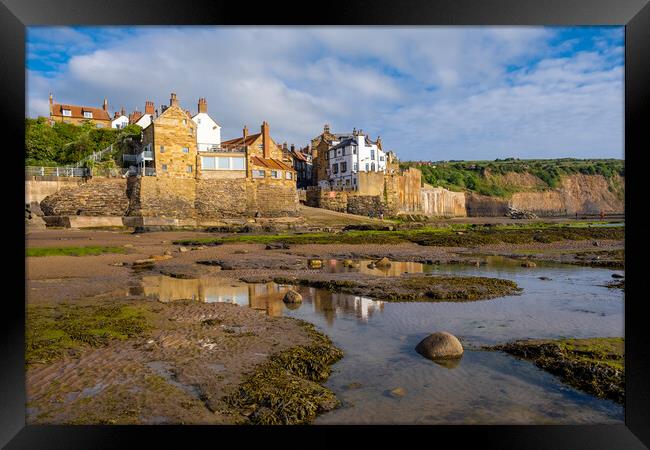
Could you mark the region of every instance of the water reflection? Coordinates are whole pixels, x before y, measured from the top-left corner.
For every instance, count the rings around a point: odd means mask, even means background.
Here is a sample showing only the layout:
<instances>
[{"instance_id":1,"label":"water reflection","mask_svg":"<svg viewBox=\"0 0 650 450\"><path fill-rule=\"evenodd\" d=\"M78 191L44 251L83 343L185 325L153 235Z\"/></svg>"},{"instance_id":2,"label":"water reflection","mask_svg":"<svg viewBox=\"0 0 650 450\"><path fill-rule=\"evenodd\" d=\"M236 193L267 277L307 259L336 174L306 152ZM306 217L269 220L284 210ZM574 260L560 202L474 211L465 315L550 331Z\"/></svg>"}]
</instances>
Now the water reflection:
<instances>
[{"instance_id":1,"label":"water reflection","mask_svg":"<svg viewBox=\"0 0 650 450\"><path fill-rule=\"evenodd\" d=\"M240 282L227 282L214 278L180 279L161 275L142 277L142 287L128 290L130 295L142 295L164 302L191 300L211 303L212 302L231 303L263 311L270 316L276 317L301 308L310 308L325 318L325 322L331 326L336 318L342 316L353 316L365 322L374 314L383 310L384 306L383 302L368 298L337 293L302 286L295 288L303 297L303 303L285 304L283 298L286 292L292 286L276 284L272 282L251 284Z\"/></svg>"},{"instance_id":2,"label":"water reflection","mask_svg":"<svg viewBox=\"0 0 650 450\"><path fill-rule=\"evenodd\" d=\"M405 273L423 273L425 265L417 262L391 261L390 267L367 267L375 261L371 260L353 260L359 265L356 267L345 267L343 261L334 259L323 260L323 268L328 272L333 273L354 272L371 275L391 277L392 276L399 276Z\"/></svg>"}]
</instances>

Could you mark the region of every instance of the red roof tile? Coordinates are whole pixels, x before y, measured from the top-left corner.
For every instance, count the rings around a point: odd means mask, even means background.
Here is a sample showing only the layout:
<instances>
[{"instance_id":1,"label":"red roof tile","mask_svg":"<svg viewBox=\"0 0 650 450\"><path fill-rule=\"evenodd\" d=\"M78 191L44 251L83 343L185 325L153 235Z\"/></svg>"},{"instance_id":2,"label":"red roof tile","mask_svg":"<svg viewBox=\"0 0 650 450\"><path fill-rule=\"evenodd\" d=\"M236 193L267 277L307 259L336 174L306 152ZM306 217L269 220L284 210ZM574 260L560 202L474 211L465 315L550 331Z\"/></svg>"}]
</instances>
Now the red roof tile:
<instances>
[{"instance_id":1,"label":"red roof tile","mask_svg":"<svg viewBox=\"0 0 650 450\"><path fill-rule=\"evenodd\" d=\"M270 159L262 158L256 156L252 156L251 161L253 165L267 168L272 169L279 169L283 170L296 171L292 167L276 159L268 158Z\"/></svg>"},{"instance_id":2,"label":"red roof tile","mask_svg":"<svg viewBox=\"0 0 650 450\"><path fill-rule=\"evenodd\" d=\"M110 121L111 119L107 111L100 108L72 105L61 104L54 103L52 106L52 116L67 117L85 119L83 112L92 112L93 117L91 118L94 120L103 120ZM71 111L71 116L63 116L63 108Z\"/></svg>"},{"instance_id":3,"label":"red roof tile","mask_svg":"<svg viewBox=\"0 0 650 450\"><path fill-rule=\"evenodd\" d=\"M248 135L246 139L244 140L243 136L241 137L225 141L222 141L221 145L249 145L255 141L261 134L262 133L258 133L256 134Z\"/></svg>"}]
</instances>

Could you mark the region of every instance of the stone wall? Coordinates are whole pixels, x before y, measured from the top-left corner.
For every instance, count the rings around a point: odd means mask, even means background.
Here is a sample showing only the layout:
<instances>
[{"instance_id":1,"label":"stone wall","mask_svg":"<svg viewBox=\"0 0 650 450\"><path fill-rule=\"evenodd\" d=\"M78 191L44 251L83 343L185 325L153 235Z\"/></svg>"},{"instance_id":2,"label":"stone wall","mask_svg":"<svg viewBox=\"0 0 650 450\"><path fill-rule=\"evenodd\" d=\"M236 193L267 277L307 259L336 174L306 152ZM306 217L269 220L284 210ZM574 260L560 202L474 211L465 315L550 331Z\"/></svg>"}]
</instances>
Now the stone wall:
<instances>
[{"instance_id":1,"label":"stone wall","mask_svg":"<svg viewBox=\"0 0 650 450\"><path fill-rule=\"evenodd\" d=\"M388 215L388 210L380 196L352 195L348 195L347 212L353 214L369 216L369 215L376 216L382 213Z\"/></svg>"},{"instance_id":2,"label":"stone wall","mask_svg":"<svg viewBox=\"0 0 650 450\"><path fill-rule=\"evenodd\" d=\"M75 188L86 182L84 179L77 177L66 177L46 176L44 177L32 177L29 179L25 180L25 203L28 204L35 202L40 202L48 196L54 194L60 190L66 188Z\"/></svg>"},{"instance_id":3,"label":"stone wall","mask_svg":"<svg viewBox=\"0 0 650 450\"><path fill-rule=\"evenodd\" d=\"M466 206L465 193L461 192L453 192L441 187L435 187L425 184L421 190L421 206L423 214L432 216L449 217L463 217L467 215Z\"/></svg>"},{"instance_id":4,"label":"stone wall","mask_svg":"<svg viewBox=\"0 0 650 450\"><path fill-rule=\"evenodd\" d=\"M169 218L196 218L195 204L197 188L196 179L186 178L145 177L139 179L139 186L135 186L132 195L138 195L137 199L132 197L129 215Z\"/></svg>"},{"instance_id":5,"label":"stone wall","mask_svg":"<svg viewBox=\"0 0 650 450\"><path fill-rule=\"evenodd\" d=\"M466 193L466 204L467 216L474 217L501 217L506 215L509 209L508 201L504 199L472 193Z\"/></svg>"},{"instance_id":6,"label":"stone wall","mask_svg":"<svg viewBox=\"0 0 650 450\"><path fill-rule=\"evenodd\" d=\"M75 186L62 189L42 200L41 208L45 216L59 215L66 216L82 215L87 216L125 216L129 207L125 178L104 178L94 177L86 182Z\"/></svg>"},{"instance_id":7,"label":"stone wall","mask_svg":"<svg viewBox=\"0 0 650 450\"><path fill-rule=\"evenodd\" d=\"M269 178L262 179L246 179L246 206L249 214L258 214L264 217L295 216L299 214L298 209L298 197L295 180L277 180Z\"/></svg>"},{"instance_id":8,"label":"stone wall","mask_svg":"<svg viewBox=\"0 0 650 450\"><path fill-rule=\"evenodd\" d=\"M246 178L240 179L202 179L197 181L196 190L195 206L197 215L203 218L227 218L240 216L244 215L247 209L247 191Z\"/></svg>"}]
</instances>

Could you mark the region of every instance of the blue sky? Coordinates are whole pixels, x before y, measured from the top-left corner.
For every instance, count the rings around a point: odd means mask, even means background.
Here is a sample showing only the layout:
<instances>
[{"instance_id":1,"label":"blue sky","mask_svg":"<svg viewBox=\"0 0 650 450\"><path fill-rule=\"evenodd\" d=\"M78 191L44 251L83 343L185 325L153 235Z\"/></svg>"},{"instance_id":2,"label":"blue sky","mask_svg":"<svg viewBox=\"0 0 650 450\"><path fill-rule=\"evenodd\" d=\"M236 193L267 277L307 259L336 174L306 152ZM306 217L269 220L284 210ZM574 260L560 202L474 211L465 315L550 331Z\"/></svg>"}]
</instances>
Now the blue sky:
<instances>
[{"instance_id":1,"label":"blue sky","mask_svg":"<svg viewBox=\"0 0 650 450\"><path fill-rule=\"evenodd\" d=\"M424 160L567 157L590 158L623 158L624 112L624 27L187 27L29 27L27 37L27 116L34 117L48 114L48 94L52 91L56 102L99 106L106 96L111 112L122 108L143 110L146 99L158 106L169 103L169 93L176 92L182 105L194 113L199 96L207 98L210 115L221 124L223 139L239 136L244 125L255 131L267 119L275 140L305 146L328 122L334 132L349 132L353 128L362 129L374 139L380 134L385 148L394 150L402 160Z\"/></svg>"}]
</instances>

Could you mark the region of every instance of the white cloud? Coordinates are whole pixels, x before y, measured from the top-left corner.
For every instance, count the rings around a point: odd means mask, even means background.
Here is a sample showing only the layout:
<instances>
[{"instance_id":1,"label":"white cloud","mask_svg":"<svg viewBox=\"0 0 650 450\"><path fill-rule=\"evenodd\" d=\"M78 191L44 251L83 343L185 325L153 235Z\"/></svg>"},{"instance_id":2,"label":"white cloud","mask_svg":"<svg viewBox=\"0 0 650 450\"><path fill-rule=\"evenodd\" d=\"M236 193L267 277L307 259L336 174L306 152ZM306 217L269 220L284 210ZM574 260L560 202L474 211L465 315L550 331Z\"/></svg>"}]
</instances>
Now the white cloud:
<instances>
[{"instance_id":1,"label":"white cloud","mask_svg":"<svg viewBox=\"0 0 650 450\"><path fill-rule=\"evenodd\" d=\"M304 145L321 130L324 123L330 123L335 131L361 128L375 135L380 134L386 146L394 148L402 159L453 159L554 156L622 156L623 122L623 80L620 49L601 40L594 49L566 57L556 57L557 51L566 51L569 44L560 42L554 49L549 43L556 33L553 29L533 27L351 27L347 28L229 27L143 27L135 34L111 33L110 45L73 56L64 70L52 79L28 70L28 115L47 114L47 95L50 89L61 102L99 105L106 96L111 108L143 109L145 100L153 100L157 106L168 101L170 92L176 92L185 108L195 111L198 97L207 97L210 113L223 127L223 138L237 137L245 123L253 131L266 119L276 140ZM64 43L76 39L88 46L77 34L65 32L56 38Z\"/></svg>"}]
</instances>

